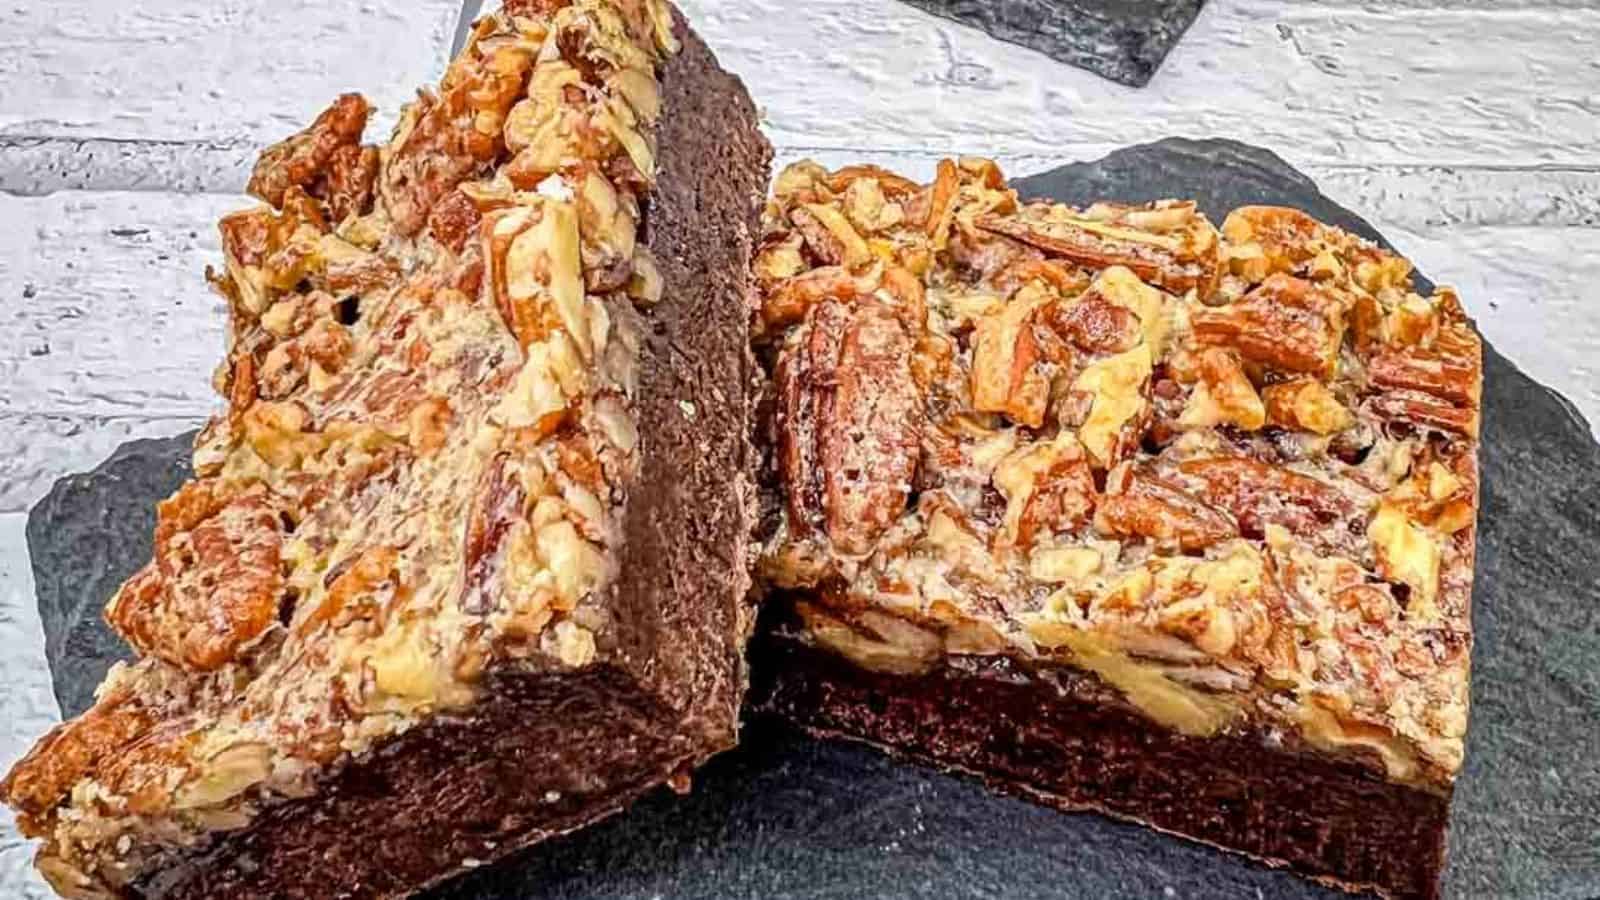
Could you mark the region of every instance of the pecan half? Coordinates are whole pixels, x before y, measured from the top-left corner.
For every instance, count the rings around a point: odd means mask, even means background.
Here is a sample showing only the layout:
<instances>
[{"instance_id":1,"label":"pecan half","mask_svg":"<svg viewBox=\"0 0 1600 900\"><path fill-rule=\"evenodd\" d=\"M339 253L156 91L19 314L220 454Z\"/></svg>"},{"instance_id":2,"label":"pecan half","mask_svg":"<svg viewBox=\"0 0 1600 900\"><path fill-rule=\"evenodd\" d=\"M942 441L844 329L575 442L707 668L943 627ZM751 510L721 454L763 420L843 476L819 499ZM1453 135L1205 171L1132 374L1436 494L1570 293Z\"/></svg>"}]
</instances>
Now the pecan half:
<instances>
[{"instance_id":1,"label":"pecan half","mask_svg":"<svg viewBox=\"0 0 1600 900\"><path fill-rule=\"evenodd\" d=\"M122 587L106 608L105 620L138 650L191 670L210 671L238 658L240 652L275 623L286 584L280 569L283 525L264 488L252 488L238 494L217 479L191 482L159 505L154 559Z\"/></svg>"},{"instance_id":2,"label":"pecan half","mask_svg":"<svg viewBox=\"0 0 1600 900\"><path fill-rule=\"evenodd\" d=\"M1095 527L1102 533L1115 536L1148 538L1159 546L1174 547L1184 551L1196 551L1236 536L1238 531L1226 516L1172 483L1130 463L1119 467L1108 476L1106 494L1100 500L1094 519Z\"/></svg>"},{"instance_id":3,"label":"pecan half","mask_svg":"<svg viewBox=\"0 0 1600 900\"><path fill-rule=\"evenodd\" d=\"M1475 335L1462 329L1453 328L1440 334L1431 350L1418 346L1402 346L1381 351L1368 361L1367 369L1372 384L1380 388L1423 392L1453 404L1465 406L1476 405L1480 389L1481 373L1480 345Z\"/></svg>"},{"instance_id":4,"label":"pecan half","mask_svg":"<svg viewBox=\"0 0 1600 900\"><path fill-rule=\"evenodd\" d=\"M1287 275L1275 274L1238 301L1222 307L1194 309L1190 318L1195 338L1204 344L1235 349L1246 359L1282 372L1305 373L1326 377L1333 375L1344 328L1342 305L1336 296L1309 282Z\"/></svg>"},{"instance_id":5,"label":"pecan half","mask_svg":"<svg viewBox=\"0 0 1600 900\"><path fill-rule=\"evenodd\" d=\"M908 502L920 451L921 401L909 365L914 345L893 313L872 303L851 307L829 300L815 307L804 325L795 331L781 353L776 376L779 399L777 418L779 461L787 485L791 525L801 535L823 528L837 549L848 554L870 553L880 535L902 514Z\"/></svg>"},{"instance_id":6,"label":"pecan half","mask_svg":"<svg viewBox=\"0 0 1600 900\"><path fill-rule=\"evenodd\" d=\"M1217 232L1191 202L1163 201L1138 207L1102 204L1080 211L1054 204L1030 203L1011 216L983 215L976 218L977 226L1013 238L1091 269L1125 266L1144 280L1175 293L1197 288L1203 296L1213 291L1221 270Z\"/></svg>"},{"instance_id":7,"label":"pecan half","mask_svg":"<svg viewBox=\"0 0 1600 900\"><path fill-rule=\"evenodd\" d=\"M1266 524L1277 524L1301 536L1316 537L1329 529L1329 524L1352 512L1351 502L1335 488L1315 478L1284 468L1241 457L1221 457L1186 461L1179 464L1179 472L1200 481L1205 500L1232 513L1245 536L1255 537L1264 534Z\"/></svg>"}]
</instances>

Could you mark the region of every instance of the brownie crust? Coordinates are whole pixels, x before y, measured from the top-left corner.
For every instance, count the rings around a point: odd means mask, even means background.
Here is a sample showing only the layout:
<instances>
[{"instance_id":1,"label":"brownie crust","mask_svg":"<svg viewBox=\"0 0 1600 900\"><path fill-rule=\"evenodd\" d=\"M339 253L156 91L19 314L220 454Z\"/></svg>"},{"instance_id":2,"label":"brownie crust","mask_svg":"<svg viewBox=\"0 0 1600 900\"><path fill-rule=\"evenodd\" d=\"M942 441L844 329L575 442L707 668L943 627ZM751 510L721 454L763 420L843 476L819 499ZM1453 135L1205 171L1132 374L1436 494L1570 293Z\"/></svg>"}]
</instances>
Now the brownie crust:
<instances>
[{"instance_id":1,"label":"brownie crust","mask_svg":"<svg viewBox=\"0 0 1600 900\"><path fill-rule=\"evenodd\" d=\"M746 426L753 364L747 347L744 281L772 152L757 128L755 109L739 80L720 69L711 51L675 12L675 32L683 48L663 67L658 186L649 198L641 235L660 264L666 287L663 301L644 315L651 329L641 353L640 383L641 475L629 499L621 572L609 603L614 616L604 665L573 673L491 675L482 700L461 716L442 716L389 742L320 784L316 796L282 805L199 852L171 857L128 889L139 899L401 897L615 813L650 788L669 782L682 788L689 770L736 742L739 708L748 679L742 651L755 620L743 554L753 514L752 457Z\"/></svg>"},{"instance_id":2,"label":"brownie crust","mask_svg":"<svg viewBox=\"0 0 1600 900\"><path fill-rule=\"evenodd\" d=\"M905 759L978 778L988 786L1063 810L1100 812L1218 847L1349 891L1372 891L1395 899L1435 900L1444 859L1449 797L1393 783L1358 758L1321 754L1281 731L1248 727L1211 737L1189 737L1153 722L1093 675L1064 666L1034 672L1005 657L949 656L933 671L914 676L871 672L803 639L785 622L762 628L750 651L762 662L752 687L751 708L781 717L820 737L858 740Z\"/></svg>"}]
</instances>

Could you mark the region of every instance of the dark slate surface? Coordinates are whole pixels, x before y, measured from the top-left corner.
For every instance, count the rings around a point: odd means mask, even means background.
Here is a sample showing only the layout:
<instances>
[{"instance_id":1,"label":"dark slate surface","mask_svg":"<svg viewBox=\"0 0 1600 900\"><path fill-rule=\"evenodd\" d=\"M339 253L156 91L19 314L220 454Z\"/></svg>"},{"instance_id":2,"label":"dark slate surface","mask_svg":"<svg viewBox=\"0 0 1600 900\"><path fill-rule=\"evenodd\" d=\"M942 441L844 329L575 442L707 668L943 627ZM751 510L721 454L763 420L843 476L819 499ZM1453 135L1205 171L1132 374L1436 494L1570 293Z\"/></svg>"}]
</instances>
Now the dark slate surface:
<instances>
[{"instance_id":1,"label":"dark slate surface","mask_svg":"<svg viewBox=\"0 0 1600 900\"><path fill-rule=\"evenodd\" d=\"M895 764L863 748L810 741L775 724L755 723L742 747L701 771L691 797L655 793L622 817L532 850L512 864L479 871L434 892L431 900L507 900L511 898L842 898L863 896L960 898L1335 897L1330 891L1196 845L1095 816L1064 815L992 794L962 779ZM1455 801L1447 895L1453 898L1590 898L1600 896L1600 589L1593 571L1600 554L1600 449L1574 407L1490 350L1487 354L1480 555L1474 600L1477 640L1468 759ZM66 479L33 511L28 531L57 692L67 712L78 712L117 651L97 612L116 584L149 556L150 506L177 482L189 442L185 438L129 445L93 474ZM1321 195L1311 182L1271 154L1231 142L1169 140L1020 181L1024 193L1073 201L1191 196L1219 221L1234 206L1259 202L1291 204L1375 238L1371 226Z\"/></svg>"},{"instance_id":2,"label":"dark slate surface","mask_svg":"<svg viewBox=\"0 0 1600 900\"><path fill-rule=\"evenodd\" d=\"M62 478L31 512L25 528L56 697L63 711L73 715L92 704L94 690L112 662L131 657L131 652L103 622L100 611L124 580L151 558L156 502L172 493L190 475L189 454L193 432L173 438L126 443L92 472Z\"/></svg>"},{"instance_id":3,"label":"dark slate surface","mask_svg":"<svg viewBox=\"0 0 1600 900\"><path fill-rule=\"evenodd\" d=\"M1145 86L1197 15L1205 0L903 0L928 12L983 30L996 38L1035 49L1057 60L1089 70L1114 81L1136 87Z\"/></svg>"}]
</instances>

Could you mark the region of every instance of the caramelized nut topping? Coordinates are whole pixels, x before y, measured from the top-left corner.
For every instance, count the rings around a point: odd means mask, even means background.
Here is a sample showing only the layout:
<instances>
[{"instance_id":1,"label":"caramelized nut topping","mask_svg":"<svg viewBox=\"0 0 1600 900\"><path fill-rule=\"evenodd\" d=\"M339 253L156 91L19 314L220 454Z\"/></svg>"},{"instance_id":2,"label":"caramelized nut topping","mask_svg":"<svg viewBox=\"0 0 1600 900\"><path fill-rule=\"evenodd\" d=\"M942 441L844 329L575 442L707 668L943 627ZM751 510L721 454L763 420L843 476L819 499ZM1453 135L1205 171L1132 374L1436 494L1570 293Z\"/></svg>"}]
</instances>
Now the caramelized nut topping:
<instances>
[{"instance_id":1,"label":"caramelized nut topping","mask_svg":"<svg viewBox=\"0 0 1600 900\"><path fill-rule=\"evenodd\" d=\"M1291 209L1246 206L1227 215L1220 235L1191 202L1074 207L1018 201L991 162L946 160L926 187L864 165L834 171L799 162L778 178L753 276L758 291L754 335L775 373L775 489L787 513L766 535L759 573L787 589L809 589L801 617L811 639L870 669L923 673L945 654L1009 654L1029 664L1068 664L1091 671L1151 717L1187 734L1212 735L1243 716L1296 732L1317 747L1373 747L1392 780L1446 785L1460 766L1473 520L1480 345L1452 292L1423 298L1409 290L1410 264L1373 244ZM881 334L880 353L846 354L851 335ZM872 384L873 403L843 399L860 384ZM842 472L856 493L829 492ZM863 451L849 459L829 446Z\"/></svg>"}]
</instances>

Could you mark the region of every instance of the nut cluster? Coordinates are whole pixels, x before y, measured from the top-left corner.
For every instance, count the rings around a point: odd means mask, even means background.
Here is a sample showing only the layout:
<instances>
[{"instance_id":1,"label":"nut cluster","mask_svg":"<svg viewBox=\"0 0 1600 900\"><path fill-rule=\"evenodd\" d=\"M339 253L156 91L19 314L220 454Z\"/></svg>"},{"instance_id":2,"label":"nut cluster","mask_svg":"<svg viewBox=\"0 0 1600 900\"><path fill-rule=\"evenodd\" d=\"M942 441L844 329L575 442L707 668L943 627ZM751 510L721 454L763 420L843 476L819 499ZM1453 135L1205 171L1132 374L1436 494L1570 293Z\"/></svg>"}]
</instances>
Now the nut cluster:
<instances>
[{"instance_id":1,"label":"nut cluster","mask_svg":"<svg viewBox=\"0 0 1600 900\"><path fill-rule=\"evenodd\" d=\"M1187 732L1211 734L1246 718L1289 725L1310 744L1372 755L1395 780L1445 785L1459 766L1465 722L1481 344L1450 290L1423 297L1412 289L1410 264L1377 245L1287 208L1237 208L1218 229L1189 201L1087 207L1022 202L988 160L945 160L925 187L871 166L830 171L803 161L778 178L754 272L759 289L752 330L772 377L770 474L774 497L760 566L767 581L791 592L810 637L870 668L919 672L947 653L1006 653L1026 661L1067 663L1094 670L1150 715Z\"/></svg>"}]
</instances>

